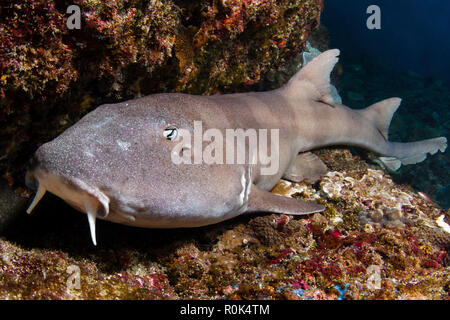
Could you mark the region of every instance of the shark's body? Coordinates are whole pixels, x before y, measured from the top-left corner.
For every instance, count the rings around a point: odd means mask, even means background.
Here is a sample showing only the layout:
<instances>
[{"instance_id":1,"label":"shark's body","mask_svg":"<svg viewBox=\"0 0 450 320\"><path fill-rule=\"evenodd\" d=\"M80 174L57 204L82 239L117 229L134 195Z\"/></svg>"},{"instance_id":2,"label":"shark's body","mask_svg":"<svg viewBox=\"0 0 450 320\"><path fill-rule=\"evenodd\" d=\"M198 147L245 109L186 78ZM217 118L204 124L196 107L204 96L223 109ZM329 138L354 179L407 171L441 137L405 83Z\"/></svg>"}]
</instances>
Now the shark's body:
<instances>
[{"instance_id":1,"label":"shark's body","mask_svg":"<svg viewBox=\"0 0 450 320\"><path fill-rule=\"evenodd\" d=\"M120 103L100 106L54 140L41 146L36 153L37 165L27 174L28 184L38 183L38 192L28 211L31 211L46 191L52 192L79 210L88 214L93 239L95 244L95 218L141 227L173 228L201 226L219 222L247 212L274 212L292 214L305 214L322 211L322 205L274 195L269 192L282 177L296 181L323 173L324 166L319 159L306 151L330 145L352 145L362 147L382 156L381 160L393 170L402 164L416 163L425 159L426 154L445 150L447 140L443 137L411 143L391 143L387 138L389 123L400 102L398 98L389 99L363 110L354 110L333 102L330 93L329 77L339 54L339 50L330 50L317 57L296 74L287 85L274 91L210 96L198 96L182 94L158 94ZM261 174L264 166L261 162L240 164L175 164L170 157L178 141L171 141L165 133L167 128L183 129L193 133L195 121L201 121L204 130L214 128L225 134L226 129L279 129L278 170L272 174ZM190 152L193 146L186 142L182 152Z\"/></svg>"}]
</instances>

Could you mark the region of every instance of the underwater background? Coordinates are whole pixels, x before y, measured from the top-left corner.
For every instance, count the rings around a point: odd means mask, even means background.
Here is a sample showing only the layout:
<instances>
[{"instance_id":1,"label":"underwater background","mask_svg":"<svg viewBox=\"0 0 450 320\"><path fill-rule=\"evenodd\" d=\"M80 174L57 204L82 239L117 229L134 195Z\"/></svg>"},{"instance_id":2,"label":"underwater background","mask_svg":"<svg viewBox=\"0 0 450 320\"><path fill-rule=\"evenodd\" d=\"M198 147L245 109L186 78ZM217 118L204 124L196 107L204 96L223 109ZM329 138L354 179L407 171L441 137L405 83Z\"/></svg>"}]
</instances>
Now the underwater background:
<instances>
[{"instance_id":1,"label":"underwater background","mask_svg":"<svg viewBox=\"0 0 450 320\"><path fill-rule=\"evenodd\" d=\"M286 83L303 63L303 50L337 48L341 50L340 61L332 77L344 104L352 108L363 108L388 97L402 97L404 102L392 120L390 140L409 141L449 135L449 2L437 0L279 0L151 0L18 0L0 3L0 299L271 299L304 300L414 299L448 299L450 295L450 241L449 152L435 154L422 163L403 167L396 173L385 172L364 150L344 147L326 148L314 152L331 170L316 184L280 181L272 192L280 195L323 204L327 208L324 212L302 217L275 214L242 216L214 225L192 229L143 229L97 220L97 246L92 246L87 218L55 196L47 194L29 217L25 211L34 193L24 186L24 176L31 157L41 144L53 139L97 106L160 92L180 92L206 95L275 89ZM71 3L81 6L82 28L68 31L66 9ZM374 3L381 7L381 30L368 31L366 8Z\"/></svg>"},{"instance_id":2,"label":"underwater background","mask_svg":"<svg viewBox=\"0 0 450 320\"><path fill-rule=\"evenodd\" d=\"M330 47L339 47L347 59L357 61L365 57L373 61L390 67L397 71L407 72L412 71L426 77L432 76L450 82L450 43L449 39L450 23L450 4L444 0L432 0L428 1L416 0L399 0L395 1L383 0L372 1L368 0L327 0L322 16L322 23L327 26L330 34ZM370 30L365 27L368 14L364 14L370 5L378 5L381 10L381 30Z\"/></svg>"},{"instance_id":3,"label":"underwater background","mask_svg":"<svg viewBox=\"0 0 450 320\"><path fill-rule=\"evenodd\" d=\"M327 27L330 37L330 48L338 48L342 51L340 61L344 70L338 84L344 104L353 108L362 108L389 97L399 97L403 99L402 105L394 116L390 129L390 141L411 141L438 136L449 137L450 119L450 2L443 0L424 1L420 0L377 1L327 0L322 16L322 23ZM446 208L450 208L450 156L448 152L430 157L424 162L413 166L405 166L392 175L396 182L409 184L417 190L428 194ZM374 4L381 8L381 30L369 30L366 26L367 15L365 9Z\"/></svg>"}]
</instances>

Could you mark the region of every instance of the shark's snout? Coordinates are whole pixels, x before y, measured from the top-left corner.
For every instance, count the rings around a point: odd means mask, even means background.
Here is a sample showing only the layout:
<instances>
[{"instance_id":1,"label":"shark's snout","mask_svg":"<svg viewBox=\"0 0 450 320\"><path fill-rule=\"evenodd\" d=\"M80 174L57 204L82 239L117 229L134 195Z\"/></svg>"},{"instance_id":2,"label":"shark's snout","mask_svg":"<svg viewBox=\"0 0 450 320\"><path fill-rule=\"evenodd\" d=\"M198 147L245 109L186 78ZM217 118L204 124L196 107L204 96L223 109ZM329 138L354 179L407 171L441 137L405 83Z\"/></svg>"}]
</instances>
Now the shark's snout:
<instances>
[{"instance_id":1,"label":"shark's snout","mask_svg":"<svg viewBox=\"0 0 450 320\"><path fill-rule=\"evenodd\" d=\"M95 223L97 216L104 219L109 215L109 198L103 193L95 188L91 187L82 181L75 178L70 179L62 175L48 170L44 165L37 163L26 174L26 185L37 191L35 196L27 211L29 215L43 197L47 191L59 197L76 209L87 214L93 243L96 245Z\"/></svg>"}]
</instances>

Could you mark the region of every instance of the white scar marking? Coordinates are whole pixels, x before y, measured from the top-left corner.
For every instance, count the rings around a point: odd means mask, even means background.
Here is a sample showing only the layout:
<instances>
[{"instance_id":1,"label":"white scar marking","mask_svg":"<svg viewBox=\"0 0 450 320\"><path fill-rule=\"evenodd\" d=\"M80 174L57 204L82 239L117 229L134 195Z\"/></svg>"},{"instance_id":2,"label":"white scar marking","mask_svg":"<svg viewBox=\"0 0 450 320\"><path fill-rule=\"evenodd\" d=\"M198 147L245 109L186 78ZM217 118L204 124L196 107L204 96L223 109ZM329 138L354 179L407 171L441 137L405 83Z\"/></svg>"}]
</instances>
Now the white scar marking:
<instances>
[{"instance_id":1,"label":"white scar marking","mask_svg":"<svg viewBox=\"0 0 450 320\"><path fill-rule=\"evenodd\" d=\"M241 204L241 205L245 205L243 204L248 201L250 192L251 190L252 178L251 180L252 174L253 165L255 158L256 154L253 155L253 160L251 164L249 164L248 173L248 179L246 179L246 172L245 168L244 171L241 177L241 180L242 190L239 196Z\"/></svg>"},{"instance_id":2,"label":"white scar marking","mask_svg":"<svg viewBox=\"0 0 450 320\"><path fill-rule=\"evenodd\" d=\"M122 141L120 140L118 140L116 141L118 145L122 150L127 151L128 151L128 150L131 145L131 143Z\"/></svg>"},{"instance_id":3,"label":"white scar marking","mask_svg":"<svg viewBox=\"0 0 450 320\"><path fill-rule=\"evenodd\" d=\"M251 176L252 174L252 166L250 166L249 173L249 175L247 187L245 197L245 201L248 201L251 190L252 182Z\"/></svg>"},{"instance_id":4,"label":"white scar marking","mask_svg":"<svg viewBox=\"0 0 450 320\"><path fill-rule=\"evenodd\" d=\"M256 162L255 163L256 157L256 153L255 153L252 160L253 160L249 165L248 175L247 186L245 194L245 201L248 201L250 192L251 191L252 179L252 174L253 166Z\"/></svg>"},{"instance_id":5,"label":"white scar marking","mask_svg":"<svg viewBox=\"0 0 450 320\"><path fill-rule=\"evenodd\" d=\"M244 204L244 200L246 188L247 182L246 184L245 169L241 177L241 180L242 190L239 196L241 204L242 205Z\"/></svg>"}]
</instances>

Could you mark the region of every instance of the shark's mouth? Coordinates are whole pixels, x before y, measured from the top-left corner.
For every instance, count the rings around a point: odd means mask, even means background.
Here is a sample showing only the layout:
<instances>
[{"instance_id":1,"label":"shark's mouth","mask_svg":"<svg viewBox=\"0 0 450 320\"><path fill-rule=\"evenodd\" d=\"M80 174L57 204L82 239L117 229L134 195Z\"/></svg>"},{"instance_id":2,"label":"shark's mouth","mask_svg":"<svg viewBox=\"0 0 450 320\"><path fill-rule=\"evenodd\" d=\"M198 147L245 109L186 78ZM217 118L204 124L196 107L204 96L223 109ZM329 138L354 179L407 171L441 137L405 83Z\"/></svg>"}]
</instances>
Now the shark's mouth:
<instances>
[{"instance_id":1,"label":"shark's mouth","mask_svg":"<svg viewBox=\"0 0 450 320\"><path fill-rule=\"evenodd\" d=\"M91 236L94 245L97 245L96 236L95 224L97 216L105 219L109 213L109 198L102 192L96 188L91 187L82 181L77 179L67 179L61 176L55 175L38 166L26 173L26 185L37 190L35 197L26 212L30 214L45 194L48 191L59 197L65 201L70 205L79 211L87 214L88 218Z\"/></svg>"}]
</instances>

